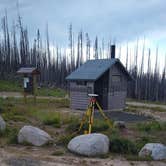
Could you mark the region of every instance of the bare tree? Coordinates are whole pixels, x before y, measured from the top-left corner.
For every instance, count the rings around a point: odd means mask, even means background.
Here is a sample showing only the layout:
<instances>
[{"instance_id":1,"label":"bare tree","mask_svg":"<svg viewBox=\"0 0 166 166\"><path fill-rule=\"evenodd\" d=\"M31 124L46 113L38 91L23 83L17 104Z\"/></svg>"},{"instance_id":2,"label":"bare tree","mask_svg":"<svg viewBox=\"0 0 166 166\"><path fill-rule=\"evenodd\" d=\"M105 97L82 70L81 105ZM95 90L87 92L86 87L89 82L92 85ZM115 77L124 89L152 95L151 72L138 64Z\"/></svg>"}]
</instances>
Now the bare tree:
<instances>
[{"instance_id":1,"label":"bare tree","mask_svg":"<svg viewBox=\"0 0 166 166\"><path fill-rule=\"evenodd\" d=\"M94 57L95 59L99 59L98 54L98 40L97 35L95 39L94 52Z\"/></svg>"}]
</instances>

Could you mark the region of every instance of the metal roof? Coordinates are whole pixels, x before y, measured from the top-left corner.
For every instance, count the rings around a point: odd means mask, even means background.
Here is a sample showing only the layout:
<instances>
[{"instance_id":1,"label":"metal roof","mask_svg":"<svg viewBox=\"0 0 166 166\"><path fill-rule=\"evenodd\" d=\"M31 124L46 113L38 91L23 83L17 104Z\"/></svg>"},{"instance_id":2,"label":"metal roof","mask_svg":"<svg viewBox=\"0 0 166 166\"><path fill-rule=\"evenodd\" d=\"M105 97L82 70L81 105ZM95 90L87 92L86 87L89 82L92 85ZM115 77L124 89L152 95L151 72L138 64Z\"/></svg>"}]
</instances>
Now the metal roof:
<instances>
[{"instance_id":1,"label":"metal roof","mask_svg":"<svg viewBox=\"0 0 166 166\"><path fill-rule=\"evenodd\" d=\"M38 68L32 67L22 67L16 72L19 74L40 74L40 72L36 69Z\"/></svg>"},{"instance_id":2,"label":"metal roof","mask_svg":"<svg viewBox=\"0 0 166 166\"><path fill-rule=\"evenodd\" d=\"M107 71L110 67L116 63L119 63L122 68L129 77L131 78L129 74L125 68L122 64L119 59L98 59L96 60L90 60L88 61L80 67L70 74L70 75L66 77L66 80L85 80L94 81L98 79L101 75Z\"/></svg>"}]
</instances>

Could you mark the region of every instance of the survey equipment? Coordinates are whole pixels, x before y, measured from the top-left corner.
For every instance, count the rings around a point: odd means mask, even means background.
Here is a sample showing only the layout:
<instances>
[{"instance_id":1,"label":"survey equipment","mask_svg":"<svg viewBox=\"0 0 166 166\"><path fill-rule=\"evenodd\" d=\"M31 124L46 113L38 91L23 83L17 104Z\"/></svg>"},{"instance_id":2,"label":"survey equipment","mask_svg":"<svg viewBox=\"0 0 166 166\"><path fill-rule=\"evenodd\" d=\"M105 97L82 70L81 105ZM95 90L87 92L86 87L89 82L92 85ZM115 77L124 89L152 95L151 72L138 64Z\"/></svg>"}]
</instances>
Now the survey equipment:
<instances>
[{"instance_id":1,"label":"survey equipment","mask_svg":"<svg viewBox=\"0 0 166 166\"><path fill-rule=\"evenodd\" d=\"M81 131L82 127L83 129L84 124L88 123L88 129L84 131L84 134L90 134L92 131L92 129L94 121L94 115L95 111L97 111L98 109L99 112L106 121L108 123L109 127L112 127L112 125L108 117L106 116L98 102L96 98L99 96L96 94L88 94L89 98L90 98L89 103L87 109L82 118L78 132Z\"/></svg>"}]
</instances>

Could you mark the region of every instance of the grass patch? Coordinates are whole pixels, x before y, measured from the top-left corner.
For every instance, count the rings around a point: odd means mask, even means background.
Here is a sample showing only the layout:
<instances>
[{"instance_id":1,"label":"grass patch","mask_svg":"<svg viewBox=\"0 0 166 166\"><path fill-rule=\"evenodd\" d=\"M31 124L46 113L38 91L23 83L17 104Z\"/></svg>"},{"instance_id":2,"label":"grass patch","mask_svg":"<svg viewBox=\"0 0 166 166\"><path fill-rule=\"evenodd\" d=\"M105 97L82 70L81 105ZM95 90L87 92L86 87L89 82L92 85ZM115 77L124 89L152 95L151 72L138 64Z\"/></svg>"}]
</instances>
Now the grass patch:
<instances>
[{"instance_id":1,"label":"grass patch","mask_svg":"<svg viewBox=\"0 0 166 166\"><path fill-rule=\"evenodd\" d=\"M65 97L66 93L67 92L63 90L58 88L41 88L37 90L37 95L40 96L46 96L61 97Z\"/></svg>"},{"instance_id":2,"label":"grass patch","mask_svg":"<svg viewBox=\"0 0 166 166\"><path fill-rule=\"evenodd\" d=\"M15 122L19 121L28 122L26 115L26 111L25 110L17 109L17 107L13 106L9 107L5 107L8 109L5 109L2 113L2 117L3 117L5 121L10 121L8 120L17 121Z\"/></svg>"},{"instance_id":3,"label":"grass patch","mask_svg":"<svg viewBox=\"0 0 166 166\"><path fill-rule=\"evenodd\" d=\"M22 91L22 87L20 86L18 82L14 81L0 80L0 91L6 91L21 92Z\"/></svg>"},{"instance_id":4,"label":"grass patch","mask_svg":"<svg viewBox=\"0 0 166 166\"><path fill-rule=\"evenodd\" d=\"M92 132L98 132L105 131L109 129L109 123L108 125L107 121L99 119L95 119L94 122L93 126L92 127Z\"/></svg>"},{"instance_id":5,"label":"grass patch","mask_svg":"<svg viewBox=\"0 0 166 166\"><path fill-rule=\"evenodd\" d=\"M0 80L0 91L13 92L23 92L23 90L22 81L20 85L20 79L18 83L18 81L16 81ZM51 88L41 87L43 88L39 88L37 91L37 95L40 96L45 96L60 97L65 97L67 93L66 92L65 90L58 88Z\"/></svg>"},{"instance_id":6,"label":"grass patch","mask_svg":"<svg viewBox=\"0 0 166 166\"><path fill-rule=\"evenodd\" d=\"M108 123L104 120L100 119L94 119L94 122L92 126L92 133L98 132L102 132L106 131L110 128ZM75 132L78 131L81 121L82 120L77 117L73 118L72 117L70 123L69 123L67 128L66 130L71 132ZM85 130L88 130L88 123L85 123L82 128L81 133L84 133Z\"/></svg>"},{"instance_id":7,"label":"grass patch","mask_svg":"<svg viewBox=\"0 0 166 166\"><path fill-rule=\"evenodd\" d=\"M60 149L55 151L52 153L52 155L57 156L61 156L65 154L65 151Z\"/></svg>"},{"instance_id":8,"label":"grass patch","mask_svg":"<svg viewBox=\"0 0 166 166\"><path fill-rule=\"evenodd\" d=\"M36 111L32 113L33 115L31 116L36 118L36 119L40 121L45 125L50 125L54 127L59 128L63 125L69 124L70 127L69 128L73 125L69 123L71 123L76 119L78 118L75 115L71 116L70 114L61 112L53 111L36 110ZM73 124L75 124L74 122ZM71 128L70 130L72 130Z\"/></svg>"},{"instance_id":9,"label":"grass patch","mask_svg":"<svg viewBox=\"0 0 166 166\"><path fill-rule=\"evenodd\" d=\"M37 103L35 104L33 103L33 99L29 98L28 97L27 104L24 104L24 103L23 99L19 98L20 99L10 98L4 99L0 98L1 112L1 114L5 121L13 121L17 122L19 121L24 122L28 122L33 118L34 118L39 121L46 125L51 125L55 127L61 127L61 124L65 123L65 124L70 122L70 117L69 115L65 115L65 113L62 113L55 111L55 109L64 107L68 107L68 105L69 101L66 99L37 99Z\"/></svg>"},{"instance_id":10,"label":"grass patch","mask_svg":"<svg viewBox=\"0 0 166 166\"><path fill-rule=\"evenodd\" d=\"M2 132L0 132L0 137L5 139L7 144L17 144L18 143L17 140L18 129L16 128L12 128L11 126L7 126L6 128L7 129Z\"/></svg>"},{"instance_id":11,"label":"grass patch","mask_svg":"<svg viewBox=\"0 0 166 166\"><path fill-rule=\"evenodd\" d=\"M151 156L141 157L137 156L139 155L125 155L125 158L129 161L153 161L152 157Z\"/></svg>"},{"instance_id":12,"label":"grass patch","mask_svg":"<svg viewBox=\"0 0 166 166\"><path fill-rule=\"evenodd\" d=\"M156 121L152 121L150 122L138 123L137 126L138 130L148 132L155 131L159 131L164 130L162 131L166 130L166 122L160 123Z\"/></svg>"},{"instance_id":13,"label":"grass patch","mask_svg":"<svg viewBox=\"0 0 166 166\"><path fill-rule=\"evenodd\" d=\"M17 144L18 143L17 139L18 129L16 128L12 128L11 130L10 128L7 136L8 138L7 137L8 141L8 144Z\"/></svg>"},{"instance_id":14,"label":"grass patch","mask_svg":"<svg viewBox=\"0 0 166 166\"><path fill-rule=\"evenodd\" d=\"M56 102L56 108L66 108L64 107L68 108L69 106L69 100L67 99L57 99Z\"/></svg>"},{"instance_id":15,"label":"grass patch","mask_svg":"<svg viewBox=\"0 0 166 166\"><path fill-rule=\"evenodd\" d=\"M98 157L102 159L105 159L110 157L110 154L108 152L107 154L99 155Z\"/></svg>"},{"instance_id":16,"label":"grass patch","mask_svg":"<svg viewBox=\"0 0 166 166\"><path fill-rule=\"evenodd\" d=\"M149 108L156 112L166 112L166 109L159 107L151 107Z\"/></svg>"},{"instance_id":17,"label":"grass patch","mask_svg":"<svg viewBox=\"0 0 166 166\"><path fill-rule=\"evenodd\" d=\"M61 126L61 118L62 120L60 113L49 113L51 114L47 114L43 117L42 122L43 120L43 124L48 125L52 125L52 126L60 128Z\"/></svg>"}]
</instances>

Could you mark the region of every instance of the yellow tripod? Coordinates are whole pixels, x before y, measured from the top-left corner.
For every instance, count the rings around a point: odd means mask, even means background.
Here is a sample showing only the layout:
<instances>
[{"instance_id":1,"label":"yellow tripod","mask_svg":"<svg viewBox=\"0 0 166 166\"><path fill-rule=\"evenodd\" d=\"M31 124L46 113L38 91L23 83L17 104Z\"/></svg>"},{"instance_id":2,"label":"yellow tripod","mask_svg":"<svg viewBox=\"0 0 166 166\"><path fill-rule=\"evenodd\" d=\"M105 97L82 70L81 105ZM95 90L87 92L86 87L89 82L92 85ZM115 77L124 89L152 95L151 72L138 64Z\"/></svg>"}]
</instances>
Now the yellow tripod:
<instances>
[{"instance_id":1,"label":"yellow tripod","mask_svg":"<svg viewBox=\"0 0 166 166\"><path fill-rule=\"evenodd\" d=\"M112 127L112 124L111 124L109 119L108 118L104 113L102 109L96 99L96 97L99 95L95 94L88 94L89 98L90 96L90 101L87 109L82 118L78 132L81 131L81 130L83 126L86 122L87 120L88 122L88 131L84 131L85 134L90 134L92 130L92 126L94 121L94 112L96 107L100 113L107 122L110 127Z\"/></svg>"}]
</instances>

